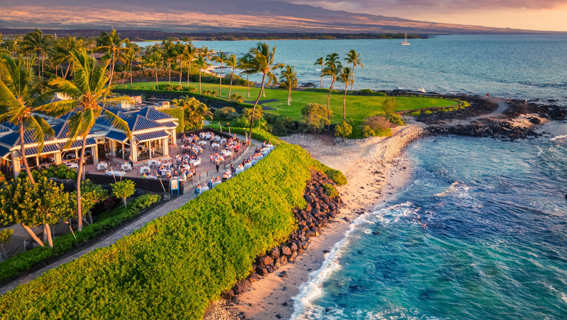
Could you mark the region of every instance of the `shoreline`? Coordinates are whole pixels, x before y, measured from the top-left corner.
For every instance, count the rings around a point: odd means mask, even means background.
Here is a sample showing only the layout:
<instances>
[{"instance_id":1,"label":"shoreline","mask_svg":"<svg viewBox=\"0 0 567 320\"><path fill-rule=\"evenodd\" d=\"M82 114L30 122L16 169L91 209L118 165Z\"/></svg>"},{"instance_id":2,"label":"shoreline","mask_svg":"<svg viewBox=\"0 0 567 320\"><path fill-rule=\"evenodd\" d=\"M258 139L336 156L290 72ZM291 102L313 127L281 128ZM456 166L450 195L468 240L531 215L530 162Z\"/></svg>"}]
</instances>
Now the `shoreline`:
<instances>
[{"instance_id":1,"label":"shoreline","mask_svg":"<svg viewBox=\"0 0 567 320\"><path fill-rule=\"evenodd\" d=\"M295 262L282 267L275 272L252 284L250 290L237 296L234 301L220 300L212 303L209 314L203 319L287 319L293 314L295 302L292 298L298 295L302 286L307 285L313 276L322 266L332 248L344 239L354 220L364 213L373 210L385 202L411 182L411 177L408 170L408 159L402 154L407 146L420 138L424 130L417 126L397 127L393 135L385 138L379 137L362 140L348 140L335 145L331 142L315 139L308 135L294 135L284 139L289 142L297 144L310 151L314 158L329 166L342 171L348 178L349 184L338 188L344 205L340 210L340 214L318 237L312 238L312 242L304 254L298 256ZM278 276L283 270L287 273L285 279Z\"/></svg>"}]
</instances>

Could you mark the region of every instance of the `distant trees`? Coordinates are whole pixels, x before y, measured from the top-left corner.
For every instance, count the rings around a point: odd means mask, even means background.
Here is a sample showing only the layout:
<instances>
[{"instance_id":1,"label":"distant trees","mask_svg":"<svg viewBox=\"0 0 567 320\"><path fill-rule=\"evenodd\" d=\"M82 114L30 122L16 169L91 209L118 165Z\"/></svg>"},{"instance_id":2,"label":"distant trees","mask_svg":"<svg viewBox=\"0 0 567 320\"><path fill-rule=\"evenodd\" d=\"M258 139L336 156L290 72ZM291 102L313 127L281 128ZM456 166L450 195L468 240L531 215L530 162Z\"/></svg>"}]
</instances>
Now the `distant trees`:
<instances>
[{"instance_id":1,"label":"distant trees","mask_svg":"<svg viewBox=\"0 0 567 320\"><path fill-rule=\"evenodd\" d=\"M229 56L225 52L221 51L211 58L212 62L213 61L220 63L220 67L219 84L219 94L222 98L222 73L224 64L228 58Z\"/></svg>"},{"instance_id":2,"label":"distant trees","mask_svg":"<svg viewBox=\"0 0 567 320\"><path fill-rule=\"evenodd\" d=\"M52 36L43 34L42 30L36 28L34 31L27 34L23 37L23 40L20 44L24 52L29 51L36 52L38 56L41 56L41 65L38 59L38 76L42 77L44 70L44 62L47 55L48 50L51 44Z\"/></svg>"},{"instance_id":3,"label":"distant trees","mask_svg":"<svg viewBox=\"0 0 567 320\"><path fill-rule=\"evenodd\" d=\"M113 84L112 83L116 61L120 59L120 60L124 61L124 54L127 50L127 48L123 46L124 42L120 37L116 30L114 28L111 33L102 32L97 40L98 47L96 51L106 51L106 58L110 60L110 64L111 68L110 70L109 85Z\"/></svg>"},{"instance_id":4,"label":"distant trees","mask_svg":"<svg viewBox=\"0 0 567 320\"><path fill-rule=\"evenodd\" d=\"M322 72L323 76L331 76L331 84L329 88L328 97L327 107L329 123L330 124L331 117L330 104L330 100L332 89L333 91L334 84L337 78L342 71L342 65L339 60L339 56L337 53L328 54L325 60L325 67Z\"/></svg>"},{"instance_id":5,"label":"distant trees","mask_svg":"<svg viewBox=\"0 0 567 320\"><path fill-rule=\"evenodd\" d=\"M281 73L280 80L280 86L283 88L288 90L288 94L287 105L289 106L291 103L291 94L292 90L298 87L298 84L297 73L294 68L294 67L287 65Z\"/></svg>"},{"instance_id":6,"label":"distant trees","mask_svg":"<svg viewBox=\"0 0 567 320\"><path fill-rule=\"evenodd\" d=\"M343 120L346 120L346 97L348 90L348 86L352 84L354 80L352 79L353 75L351 71L350 67L347 67L343 68L337 79L340 82L345 84L345 89L343 99Z\"/></svg>"},{"instance_id":7,"label":"distant trees","mask_svg":"<svg viewBox=\"0 0 567 320\"><path fill-rule=\"evenodd\" d=\"M229 101L231 98L232 87L235 71L236 67L237 69L238 63L236 56L233 54L229 56L225 60L227 67L231 67L232 69L231 77L230 82L229 88L228 99Z\"/></svg>"},{"instance_id":8,"label":"distant trees","mask_svg":"<svg viewBox=\"0 0 567 320\"><path fill-rule=\"evenodd\" d=\"M199 93L202 93L202 89L201 80L202 70L207 68L208 66L208 64L204 55L199 55L195 61L195 64L196 66L199 70Z\"/></svg>"},{"instance_id":9,"label":"distant trees","mask_svg":"<svg viewBox=\"0 0 567 320\"><path fill-rule=\"evenodd\" d=\"M324 59L325 58L321 57L316 60L314 65L319 65L321 69L320 70L320 88L322 89L323 74L324 64Z\"/></svg>"},{"instance_id":10,"label":"distant trees","mask_svg":"<svg viewBox=\"0 0 567 320\"><path fill-rule=\"evenodd\" d=\"M356 66L360 65L361 68L365 67L362 65L361 60L360 54L359 54L353 49L347 53L347 57L344 59L348 62L346 63L352 64L352 75L351 92L353 91L354 79L354 74Z\"/></svg>"}]
</instances>

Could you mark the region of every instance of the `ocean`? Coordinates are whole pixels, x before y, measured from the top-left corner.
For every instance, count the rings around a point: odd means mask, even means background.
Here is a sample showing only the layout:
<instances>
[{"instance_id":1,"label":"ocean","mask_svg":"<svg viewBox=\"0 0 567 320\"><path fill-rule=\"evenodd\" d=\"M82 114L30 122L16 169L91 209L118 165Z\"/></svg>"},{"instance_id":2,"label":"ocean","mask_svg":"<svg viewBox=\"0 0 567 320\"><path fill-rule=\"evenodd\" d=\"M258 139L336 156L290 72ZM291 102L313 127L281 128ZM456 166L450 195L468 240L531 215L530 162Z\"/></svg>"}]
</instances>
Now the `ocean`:
<instances>
[{"instance_id":1,"label":"ocean","mask_svg":"<svg viewBox=\"0 0 567 320\"><path fill-rule=\"evenodd\" d=\"M412 182L387 202L355 220L343 241L336 244L320 269L311 273L309 281L303 284L295 301L295 312L291 319L501 319L567 319L567 163L567 126L556 122L544 126L543 130L553 133L554 137L516 142L502 142L496 139L456 137L431 137L415 142L407 150L412 178Z\"/></svg>"},{"instance_id":2,"label":"ocean","mask_svg":"<svg viewBox=\"0 0 567 320\"><path fill-rule=\"evenodd\" d=\"M293 40L265 41L277 48L275 62L296 66L300 83L312 83L319 86L320 66L314 65L316 59L327 54L337 52L343 59L349 50L354 49L362 55L363 68L357 67L355 71L355 89L374 89L389 90L401 88L413 90L424 88L427 92L477 94L484 95L488 93L497 97L523 99L557 100L556 104L567 105L567 35L446 35L420 40L410 40L411 46L400 46L401 40ZM194 46L199 47L206 46L216 51L225 51L239 56L244 54L259 41L195 41ZM323 86L328 88L330 83L328 78L323 81ZM154 43L144 42L139 44L146 46ZM252 80L260 81L260 77L252 77Z\"/></svg>"}]
</instances>

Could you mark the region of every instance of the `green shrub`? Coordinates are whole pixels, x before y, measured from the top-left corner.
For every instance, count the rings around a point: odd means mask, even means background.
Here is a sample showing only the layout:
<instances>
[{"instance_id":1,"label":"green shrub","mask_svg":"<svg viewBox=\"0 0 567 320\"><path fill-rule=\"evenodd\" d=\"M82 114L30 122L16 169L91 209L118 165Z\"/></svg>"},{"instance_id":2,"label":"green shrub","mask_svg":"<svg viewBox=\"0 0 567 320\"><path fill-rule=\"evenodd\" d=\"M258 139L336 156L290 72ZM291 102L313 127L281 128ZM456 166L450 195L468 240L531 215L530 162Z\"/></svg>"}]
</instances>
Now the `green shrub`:
<instances>
[{"instance_id":1,"label":"green shrub","mask_svg":"<svg viewBox=\"0 0 567 320\"><path fill-rule=\"evenodd\" d=\"M327 177L337 184L339 186L346 185L347 183L347 179L341 171L333 169L323 165L322 168L321 166L323 172L327 175Z\"/></svg>"},{"instance_id":2,"label":"green shrub","mask_svg":"<svg viewBox=\"0 0 567 320\"><path fill-rule=\"evenodd\" d=\"M331 198L334 198L339 196L339 195L336 189L332 185L328 184L324 184L323 187L327 196Z\"/></svg>"},{"instance_id":3,"label":"green shrub","mask_svg":"<svg viewBox=\"0 0 567 320\"><path fill-rule=\"evenodd\" d=\"M238 114L234 108L230 107L226 107L215 110L214 114L214 118L220 120L231 121L237 118L239 114Z\"/></svg>"},{"instance_id":4,"label":"green shrub","mask_svg":"<svg viewBox=\"0 0 567 320\"><path fill-rule=\"evenodd\" d=\"M174 318L201 319L210 301L217 299L237 282L250 274L255 257L286 241L297 225L291 210L297 206L304 209L303 191L310 176L310 168L318 166L306 151L295 145L283 144L258 164L163 217L151 222L133 234L118 241L112 246L99 249L59 267L0 297L0 309L6 318L95 318L170 319Z\"/></svg>"},{"instance_id":5,"label":"green shrub","mask_svg":"<svg viewBox=\"0 0 567 320\"><path fill-rule=\"evenodd\" d=\"M402 117L398 114L389 114L391 115L387 115L386 118L389 122L397 126L405 126L406 124Z\"/></svg>"},{"instance_id":6,"label":"green shrub","mask_svg":"<svg viewBox=\"0 0 567 320\"><path fill-rule=\"evenodd\" d=\"M415 111L408 114L411 116L412 116L416 117L420 115L422 113L419 111Z\"/></svg>"},{"instance_id":7,"label":"green shrub","mask_svg":"<svg viewBox=\"0 0 567 320\"><path fill-rule=\"evenodd\" d=\"M431 114L434 113L430 110L427 110L423 113L427 114Z\"/></svg>"},{"instance_id":8,"label":"green shrub","mask_svg":"<svg viewBox=\"0 0 567 320\"><path fill-rule=\"evenodd\" d=\"M70 179L75 180L77 175L76 171L67 167L66 165L62 164L57 166L52 166L46 169L37 170L33 170L32 173L33 178L37 181L44 177L47 178ZM17 178L23 178L27 177L27 171L21 171Z\"/></svg>"},{"instance_id":9,"label":"green shrub","mask_svg":"<svg viewBox=\"0 0 567 320\"><path fill-rule=\"evenodd\" d=\"M264 117L268 125L268 130L271 134L279 136L283 136L291 134L295 132L295 120L289 116L283 115L269 114L265 114Z\"/></svg>"},{"instance_id":10,"label":"green shrub","mask_svg":"<svg viewBox=\"0 0 567 320\"><path fill-rule=\"evenodd\" d=\"M375 131L369 126L367 125L363 127L363 136L366 138L370 137L374 137L376 135Z\"/></svg>"},{"instance_id":11,"label":"green shrub","mask_svg":"<svg viewBox=\"0 0 567 320\"><path fill-rule=\"evenodd\" d=\"M235 93L230 96L229 100L235 101L241 103L243 103L245 99L244 96L240 95Z\"/></svg>"},{"instance_id":12,"label":"green shrub","mask_svg":"<svg viewBox=\"0 0 567 320\"><path fill-rule=\"evenodd\" d=\"M176 133L181 133L185 130L183 124L185 123L184 116L184 111L183 107L170 107L169 109L159 110L178 119L178 123L179 123L178 127L176 129Z\"/></svg>"},{"instance_id":13,"label":"green shrub","mask_svg":"<svg viewBox=\"0 0 567 320\"><path fill-rule=\"evenodd\" d=\"M389 115L394 114L395 110L398 106L397 101L393 98L386 98L382 103L382 108L385 115Z\"/></svg>"},{"instance_id":14,"label":"green shrub","mask_svg":"<svg viewBox=\"0 0 567 320\"><path fill-rule=\"evenodd\" d=\"M127 203L126 199L134 194L135 190L135 184L133 180L123 180L117 182L113 184L111 184L112 190L114 196L123 200L124 207L127 207Z\"/></svg>"},{"instance_id":15,"label":"green shrub","mask_svg":"<svg viewBox=\"0 0 567 320\"><path fill-rule=\"evenodd\" d=\"M82 232L75 233L76 239L70 234L53 239L54 248L37 247L33 249L19 254L1 263L0 264L0 283L12 278L20 273L28 270L33 267L38 266L53 258L63 255L78 245L88 240L104 234L110 231L115 227L133 218L139 214L140 210L160 201L161 197L157 195L146 194L141 196L129 203L128 208L121 207L106 213L100 216L98 221L93 224L84 226ZM1 301L0 306L4 306Z\"/></svg>"},{"instance_id":16,"label":"green shrub","mask_svg":"<svg viewBox=\"0 0 567 320\"><path fill-rule=\"evenodd\" d=\"M463 101L463 103L462 107L467 108L465 107L470 107L471 105L469 102L465 101Z\"/></svg>"},{"instance_id":17,"label":"green shrub","mask_svg":"<svg viewBox=\"0 0 567 320\"><path fill-rule=\"evenodd\" d=\"M344 122L340 125L337 125L335 128L335 136L339 137L339 136L343 138L343 139L352 134L352 126L350 125L345 121L342 121Z\"/></svg>"}]
</instances>

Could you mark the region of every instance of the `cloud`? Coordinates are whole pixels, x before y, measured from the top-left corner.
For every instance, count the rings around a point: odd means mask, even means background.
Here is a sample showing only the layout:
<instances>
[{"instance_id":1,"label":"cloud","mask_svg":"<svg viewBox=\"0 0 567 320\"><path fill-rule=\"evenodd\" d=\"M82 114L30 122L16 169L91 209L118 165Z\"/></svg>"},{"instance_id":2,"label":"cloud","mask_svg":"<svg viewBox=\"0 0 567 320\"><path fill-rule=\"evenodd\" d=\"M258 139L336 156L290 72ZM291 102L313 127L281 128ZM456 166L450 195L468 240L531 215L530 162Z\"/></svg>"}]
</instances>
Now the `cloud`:
<instances>
[{"instance_id":1,"label":"cloud","mask_svg":"<svg viewBox=\"0 0 567 320\"><path fill-rule=\"evenodd\" d=\"M323 7L328 9L364 12L364 10L370 9L374 11L398 9L407 9L444 10L455 10L455 11L472 9L479 10L504 9L528 9L532 10L553 9L567 6L567 0L384 0L380 1L372 0L352 0L348 1L340 0L317 0L313 1L305 0L290 0L286 2L306 4Z\"/></svg>"}]
</instances>

